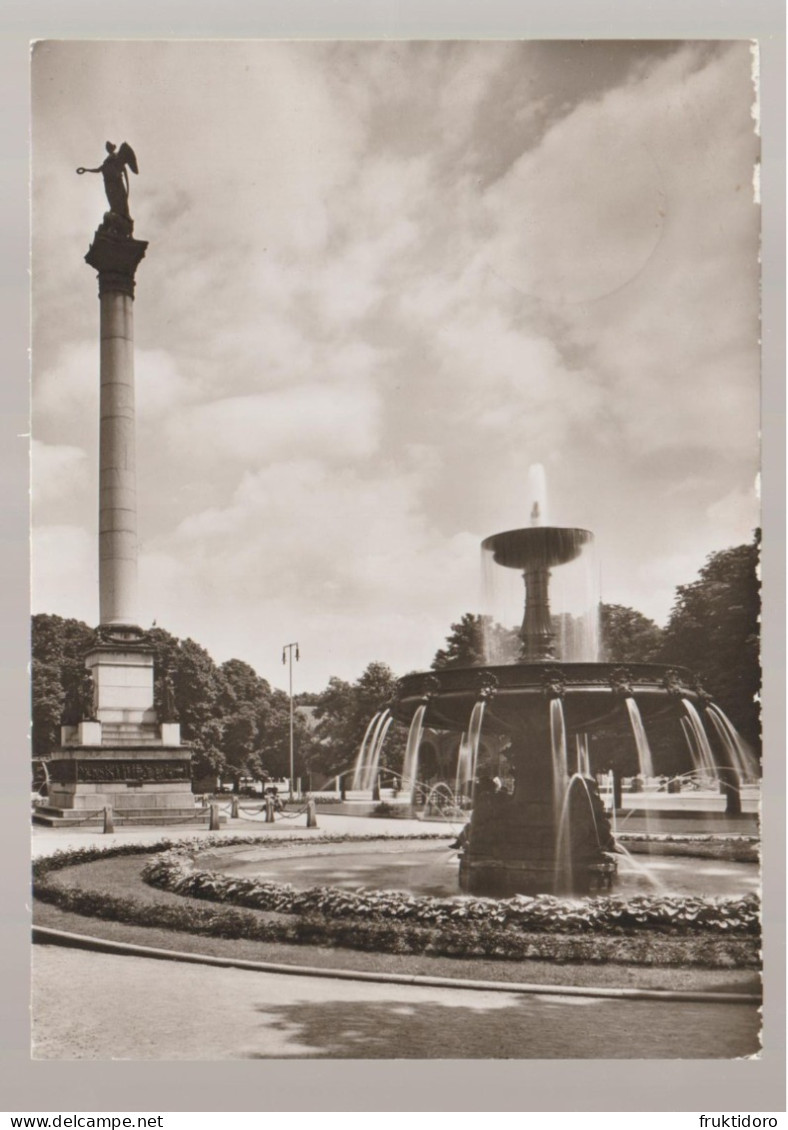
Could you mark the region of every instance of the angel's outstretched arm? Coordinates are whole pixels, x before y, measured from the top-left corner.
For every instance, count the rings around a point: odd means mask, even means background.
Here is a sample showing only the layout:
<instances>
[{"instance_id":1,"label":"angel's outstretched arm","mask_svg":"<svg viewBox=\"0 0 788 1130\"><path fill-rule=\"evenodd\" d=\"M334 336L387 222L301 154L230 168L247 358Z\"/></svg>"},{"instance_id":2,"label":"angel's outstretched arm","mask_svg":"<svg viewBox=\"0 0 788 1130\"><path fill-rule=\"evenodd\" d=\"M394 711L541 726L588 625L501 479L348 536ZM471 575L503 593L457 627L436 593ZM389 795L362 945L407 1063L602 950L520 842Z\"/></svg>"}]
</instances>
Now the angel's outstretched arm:
<instances>
[{"instance_id":1,"label":"angel's outstretched arm","mask_svg":"<svg viewBox=\"0 0 788 1130\"><path fill-rule=\"evenodd\" d=\"M80 167L75 170L79 176L87 172L92 173L100 173L103 171L103 167L91 168Z\"/></svg>"}]
</instances>

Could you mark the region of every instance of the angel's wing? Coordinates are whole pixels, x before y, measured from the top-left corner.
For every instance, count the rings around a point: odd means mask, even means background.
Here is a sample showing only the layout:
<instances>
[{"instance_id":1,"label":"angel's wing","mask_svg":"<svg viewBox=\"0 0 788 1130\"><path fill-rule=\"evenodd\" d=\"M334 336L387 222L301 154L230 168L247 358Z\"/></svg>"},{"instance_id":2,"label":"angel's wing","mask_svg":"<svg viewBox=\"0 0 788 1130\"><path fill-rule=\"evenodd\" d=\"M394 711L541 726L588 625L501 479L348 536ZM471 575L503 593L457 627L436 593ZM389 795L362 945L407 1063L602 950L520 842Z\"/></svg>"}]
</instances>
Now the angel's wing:
<instances>
[{"instance_id":1,"label":"angel's wing","mask_svg":"<svg viewBox=\"0 0 788 1130\"><path fill-rule=\"evenodd\" d=\"M134 152L130 145L124 141L119 148L118 155L124 163L136 174L138 174L138 169L137 160Z\"/></svg>"}]
</instances>

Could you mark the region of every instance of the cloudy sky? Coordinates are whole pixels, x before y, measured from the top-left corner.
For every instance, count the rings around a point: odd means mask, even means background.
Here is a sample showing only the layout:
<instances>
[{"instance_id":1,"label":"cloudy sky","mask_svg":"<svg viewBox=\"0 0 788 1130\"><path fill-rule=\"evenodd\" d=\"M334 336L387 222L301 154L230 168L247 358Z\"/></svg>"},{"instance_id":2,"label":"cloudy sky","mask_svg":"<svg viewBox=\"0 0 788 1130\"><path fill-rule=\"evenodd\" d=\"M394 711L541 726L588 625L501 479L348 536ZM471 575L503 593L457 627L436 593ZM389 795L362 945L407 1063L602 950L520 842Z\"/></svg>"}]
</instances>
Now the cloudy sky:
<instances>
[{"instance_id":1,"label":"cloudy sky","mask_svg":"<svg viewBox=\"0 0 788 1130\"><path fill-rule=\"evenodd\" d=\"M758 211L753 186L758 143L750 45L743 43L273 43L38 43L33 55L33 611L97 620L98 306L95 273L81 261L106 206L100 177L76 177L75 166L101 164L106 139L131 142L140 163L130 200L136 235L151 242L138 274L135 306L141 619L198 640L220 661L236 655L282 686L281 644L299 639L302 653L295 686L319 691L332 674L353 680L375 658L402 672L428 665L453 620L480 607L480 541L489 534L528 523L528 466L545 466L552 522L595 530L603 599L632 606L664 623L677 585L693 580L708 553L747 540L758 521Z\"/></svg>"}]
</instances>

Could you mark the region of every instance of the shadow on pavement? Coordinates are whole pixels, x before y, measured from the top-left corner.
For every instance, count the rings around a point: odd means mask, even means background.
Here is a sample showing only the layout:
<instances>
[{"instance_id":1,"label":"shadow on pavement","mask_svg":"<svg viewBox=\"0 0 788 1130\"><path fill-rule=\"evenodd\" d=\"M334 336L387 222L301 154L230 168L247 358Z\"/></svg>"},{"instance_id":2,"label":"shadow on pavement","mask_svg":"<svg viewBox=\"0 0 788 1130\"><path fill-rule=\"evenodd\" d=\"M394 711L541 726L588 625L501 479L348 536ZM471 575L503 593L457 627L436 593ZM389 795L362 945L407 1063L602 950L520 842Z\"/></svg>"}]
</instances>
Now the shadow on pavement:
<instances>
[{"instance_id":1,"label":"shadow on pavement","mask_svg":"<svg viewBox=\"0 0 788 1130\"><path fill-rule=\"evenodd\" d=\"M760 1020L756 1006L675 1002L606 1001L589 998L558 998L547 993L527 998L502 995L495 1000L481 993L477 1004L467 1006L467 994L456 1004L400 1002L344 1002L298 1003L256 1008L266 1025L287 1036L291 1055L326 1058L431 1058L450 1059L473 1058L640 1058L691 1059L747 1057L758 1053ZM268 1058L251 1052L247 1058Z\"/></svg>"}]
</instances>

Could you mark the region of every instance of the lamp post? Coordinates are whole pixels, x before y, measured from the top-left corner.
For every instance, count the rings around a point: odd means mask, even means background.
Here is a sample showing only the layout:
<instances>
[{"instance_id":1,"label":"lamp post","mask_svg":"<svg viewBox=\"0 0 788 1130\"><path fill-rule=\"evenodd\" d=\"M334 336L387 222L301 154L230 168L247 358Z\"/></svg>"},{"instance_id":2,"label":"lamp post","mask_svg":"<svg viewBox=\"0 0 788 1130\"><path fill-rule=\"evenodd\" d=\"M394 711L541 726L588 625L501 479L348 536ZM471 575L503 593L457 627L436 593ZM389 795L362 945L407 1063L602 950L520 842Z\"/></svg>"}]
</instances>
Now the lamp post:
<instances>
[{"instance_id":1,"label":"lamp post","mask_svg":"<svg viewBox=\"0 0 788 1130\"><path fill-rule=\"evenodd\" d=\"M295 660L299 662L299 646L297 641L284 645L282 655L282 664L289 663L289 692L290 708L289 731L290 774L289 783L289 800L293 801L294 761L294 714L292 680L293 648L295 651Z\"/></svg>"}]
</instances>

